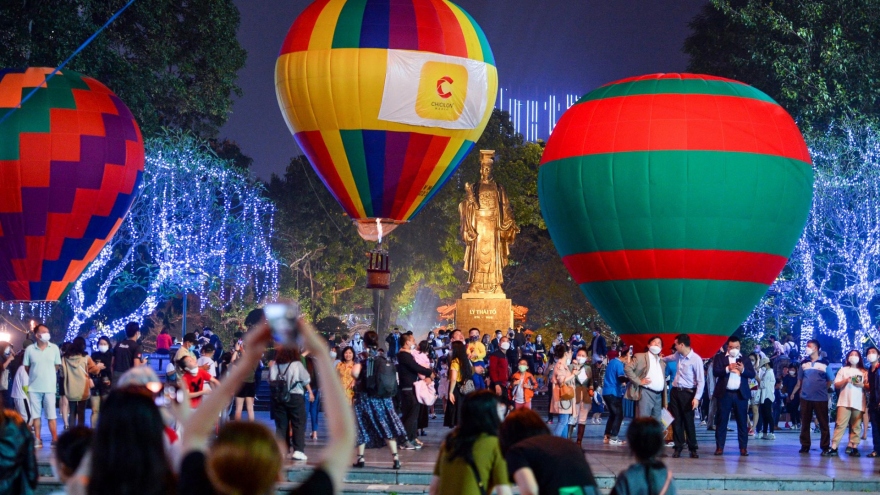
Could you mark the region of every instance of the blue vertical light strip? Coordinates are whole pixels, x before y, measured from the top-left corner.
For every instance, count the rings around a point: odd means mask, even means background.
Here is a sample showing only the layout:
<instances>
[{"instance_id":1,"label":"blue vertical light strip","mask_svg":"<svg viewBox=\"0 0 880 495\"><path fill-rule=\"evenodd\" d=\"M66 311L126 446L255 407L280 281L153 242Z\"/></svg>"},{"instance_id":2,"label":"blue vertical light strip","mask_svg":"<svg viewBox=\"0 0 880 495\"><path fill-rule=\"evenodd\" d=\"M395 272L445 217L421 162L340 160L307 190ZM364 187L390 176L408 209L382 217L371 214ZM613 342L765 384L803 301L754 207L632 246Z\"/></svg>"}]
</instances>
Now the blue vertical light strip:
<instances>
[{"instance_id":1,"label":"blue vertical light strip","mask_svg":"<svg viewBox=\"0 0 880 495\"><path fill-rule=\"evenodd\" d=\"M521 134L525 140L531 142L549 138L562 114L579 100L579 96L574 94L564 94L565 103L554 93L541 98L533 99L527 98L523 99L512 97L509 89L505 92L505 88L500 88L496 102L496 109L507 112L512 126L515 132Z\"/></svg>"}]
</instances>

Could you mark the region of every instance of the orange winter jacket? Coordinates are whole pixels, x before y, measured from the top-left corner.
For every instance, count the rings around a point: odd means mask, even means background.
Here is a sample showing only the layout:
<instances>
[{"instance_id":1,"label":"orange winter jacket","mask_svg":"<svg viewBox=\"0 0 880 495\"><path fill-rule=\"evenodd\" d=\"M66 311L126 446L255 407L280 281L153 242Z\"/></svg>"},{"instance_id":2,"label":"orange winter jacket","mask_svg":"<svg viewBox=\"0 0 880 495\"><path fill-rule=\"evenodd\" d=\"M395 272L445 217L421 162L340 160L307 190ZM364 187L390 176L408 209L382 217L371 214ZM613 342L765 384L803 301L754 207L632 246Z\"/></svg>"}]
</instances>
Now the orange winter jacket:
<instances>
[{"instance_id":1,"label":"orange winter jacket","mask_svg":"<svg viewBox=\"0 0 880 495\"><path fill-rule=\"evenodd\" d=\"M537 389L537 382L535 378L528 370L525 375L523 394L524 400L527 403L531 401L534 394L535 389ZM520 386L520 382L522 378L522 373L518 371L511 377L509 388L508 389L509 401L514 401L516 394L516 387Z\"/></svg>"}]
</instances>

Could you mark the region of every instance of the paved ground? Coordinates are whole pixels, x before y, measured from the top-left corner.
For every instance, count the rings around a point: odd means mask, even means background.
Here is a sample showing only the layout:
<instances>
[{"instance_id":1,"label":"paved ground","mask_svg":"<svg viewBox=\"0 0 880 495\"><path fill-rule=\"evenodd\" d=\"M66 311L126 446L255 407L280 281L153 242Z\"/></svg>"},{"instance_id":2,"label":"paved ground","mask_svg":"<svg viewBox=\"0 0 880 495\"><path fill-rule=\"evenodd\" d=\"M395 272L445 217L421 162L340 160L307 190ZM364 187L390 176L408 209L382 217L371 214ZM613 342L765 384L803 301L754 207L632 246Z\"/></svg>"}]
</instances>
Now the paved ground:
<instances>
[{"instance_id":1,"label":"paved ground","mask_svg":"<svg viewBox=\"0 0 880 495\"><path fill-rule=\"evenodd\" d=\"M799 480L846 479L879 480L880 460L864 457L873 450L869 440L861 444L862 457L854 458L846 456L831 458L819 457L819 433L812 433L813 447L809 454L799 454L798 430L778 430L775 441L749 439L750 458L740 457L736 447L735 432L728 432L727 455L720 457L714 456L714 433L698 426L697 427L701 458L663 459L678 478L725 478L731 480L751 478L769 478ZM613 476L627 467L631 461L626 447L618 447L602 444L602 437L605 426L589 424L587 428L584 444L586 458L597 476ZM402 471L425 474L432 470L442 438L448 433L448 429L442 427L442 415L432 421L425 437L421 437L426 446L420 450L401 452ZM391 458L388 449L367 450L366 459L368 470L390 470ZM307 440L305 451L310 457L308 464L316 462L327 438L322 414L318 441ZM38 453L39 460L46 462L51 454L48 431L44 420L43 432L44 446ZM259 421L270 424L268 413L256 413ZM333 453L340 455L351 455L353 460L354 448L349 452ZM291 468L304 467L306 463L293 463ZM625 421L622 431L627 430Z\"/></svg>"}]
</instances>

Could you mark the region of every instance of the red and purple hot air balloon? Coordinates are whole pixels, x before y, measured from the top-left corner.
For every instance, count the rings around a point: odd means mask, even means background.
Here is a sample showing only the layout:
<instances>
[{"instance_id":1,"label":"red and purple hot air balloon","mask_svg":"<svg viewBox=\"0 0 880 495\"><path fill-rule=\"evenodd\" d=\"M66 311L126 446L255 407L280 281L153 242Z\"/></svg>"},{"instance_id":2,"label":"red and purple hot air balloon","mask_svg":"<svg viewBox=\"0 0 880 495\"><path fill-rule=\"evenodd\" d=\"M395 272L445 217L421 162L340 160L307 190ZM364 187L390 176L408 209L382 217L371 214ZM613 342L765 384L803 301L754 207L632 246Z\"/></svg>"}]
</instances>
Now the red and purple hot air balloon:
<instances>
[{"instance_id":1,"label":"red and purple hot air balloon","mask_svg":"<svg viewBox=\"0 0 880 495\"><path fill-rule=\"evenodd\" d=\"M813 166L803 138L791 116L765 93L740 82L711 76L687 74L655 74L613 82L587 94L563 115L547 143L539 173L539 195L542 212L553 240L570 273L611 328L636 349L643 349L652 335L661 335L668 344L678 333L690 333L695 350L704 357L711 356L742 323L783 268L803 230L812 202Z\"/></svg>"},{"instance_id":2,"label":"red and purple hot air balloon","mask_svg":"<svg viewBox=\"0 0 880 495\"><path fill-rule=\"evenodd\" d=\"M52 72L52 68L29 68L22 70L0 70L0 119L7 117L0 124L0 299L7 301L53 301L58 299L100 251L120 226L134 198L144 168L144 144L137 123L126 105L102 83L73 71L63 70L44 83L46 75ZM17 109L23 97L36 87L41 88Z\"/></svg>"}]
</instances>

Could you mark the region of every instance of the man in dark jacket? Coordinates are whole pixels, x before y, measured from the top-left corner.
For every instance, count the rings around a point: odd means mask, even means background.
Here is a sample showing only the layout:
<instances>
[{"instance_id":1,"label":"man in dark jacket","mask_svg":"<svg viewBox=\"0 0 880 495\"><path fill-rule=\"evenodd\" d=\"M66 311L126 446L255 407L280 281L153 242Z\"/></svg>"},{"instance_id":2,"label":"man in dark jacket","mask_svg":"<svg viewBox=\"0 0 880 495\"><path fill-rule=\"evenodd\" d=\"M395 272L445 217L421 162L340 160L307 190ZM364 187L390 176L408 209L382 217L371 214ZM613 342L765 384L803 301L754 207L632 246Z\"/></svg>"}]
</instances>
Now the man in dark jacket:
<instances>
[{"instance_id":1,"label":"man in dark jacket","mask_svg":"<svg viewBox=\"0 0 880 495\"><path fill-rule=\"evenodd\" d=\"M398 364L397 368L398 374L400 405L403 425L406 432L406 442L400 447L410 450L421 447L415 442L417 437L420 406L416 398L414 387L414 383L419 380L419 374L433 378L433 370L422 366L417 363L411 353L415 346L415 340L411 333L400 337L401 350L397 354Z\"/></svg>"},{"instance_id":2,"label":"man in dark jacket","mask_svg":"<svg viewBox=\"0 0 880 495\"><path fill-rule=\"evenodd\" d=\"M387 356L392 357L396 357L401 348L401 338L400 331L399 327L394 327L393 332L386 337L387 351Z\"/></svg>"},{"instance_id":3,"label":"man in dark jacket","mask_svg":"<svg viewBox=\"0 0 880 495\"><path fill-rule=\"evenodd\" d=\"M490 353L488 359L489 367L490 385L490 389L500 397L502 402L508 403L507 387L510 375L510 366L507 358L506 351L509 350L510 344L507 337L501 337L497 349Z\"/></svg>"},{"instance_id":4,"label":"man in dark jacket","mask_svg":"<svg viewBox=\"0 0 880 495\"><path fill-rule=\"evenodd\" d=\"M726 354L716 355L713 361L713 372L716 382L713 395L718 400L718 414L715 433L716 445L715 455L722 455L726 441L727 429L731 412L733 412L737 425L737 438L741 456L748 456L747 444L748 440L748 403L751 396L748 380L757 376L750 360L741 356L741 343L739 338L732 336L728 341Z\"/></svg>"},{"instance_id":5,"label":"man in dark jacket","mask_svg":"<svg viewBox=\"0 0 880 495\"><path fill-rule=\"evenodd\" d=\"M593 338L589 346L589 348L592 354L592 359L594 363L602 362L607 354L607 343L605 339L598 330L593 330Z\"/></svg>"}]
</instances>

